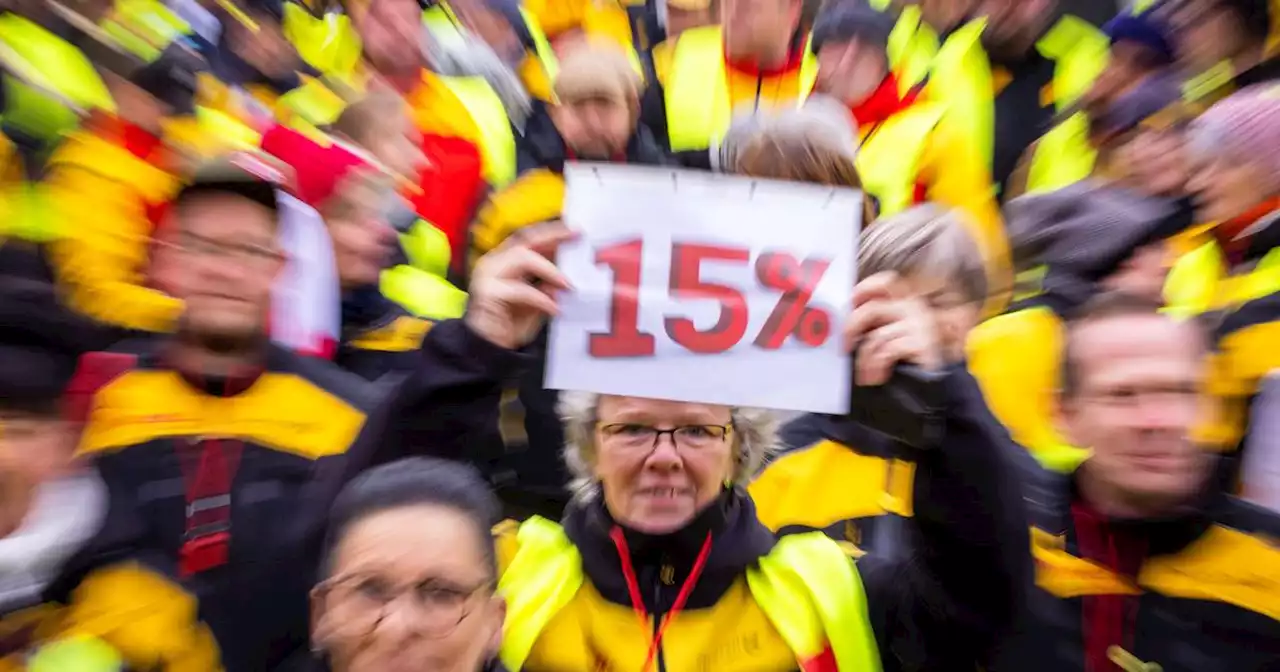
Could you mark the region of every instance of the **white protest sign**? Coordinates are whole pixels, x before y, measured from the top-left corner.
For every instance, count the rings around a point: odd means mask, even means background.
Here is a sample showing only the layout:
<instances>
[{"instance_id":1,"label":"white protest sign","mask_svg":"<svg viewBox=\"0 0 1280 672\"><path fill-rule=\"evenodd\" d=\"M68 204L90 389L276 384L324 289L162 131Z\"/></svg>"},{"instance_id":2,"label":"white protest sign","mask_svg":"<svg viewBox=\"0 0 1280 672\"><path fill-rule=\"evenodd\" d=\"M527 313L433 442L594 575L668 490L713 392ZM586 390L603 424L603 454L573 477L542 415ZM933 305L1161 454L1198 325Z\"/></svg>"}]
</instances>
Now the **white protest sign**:
<instances>
[{"instance_id":1,"label":"white protest sign","mask_svg":"<svg viewBox=\"0 0 1280 672\"><path fill-rule=\"evenodd\" d=\"M1275 413L1280 407L1280 374L1274 374L1267 377L1252 405L1250 416L1251 420L1242 463L1242 496L1245 500L1280 513L1280 414Z\"/></svg>"},{"instance_id":2,"label":"white protest sign","mask_svg":"<svg viewBox=\"0 0 1280 672\"><path fill-rule=\"evenodd\" d=\"M557 262L575 289L560 296L561 314L551 323L545 384L547 388L719 404L834 413L847 412L852 367L839 337L851 306L862 201L860 191L661 168L582 164L567 166L564 220L582 235L558 251Z\"/></svg>"}]
</instances>

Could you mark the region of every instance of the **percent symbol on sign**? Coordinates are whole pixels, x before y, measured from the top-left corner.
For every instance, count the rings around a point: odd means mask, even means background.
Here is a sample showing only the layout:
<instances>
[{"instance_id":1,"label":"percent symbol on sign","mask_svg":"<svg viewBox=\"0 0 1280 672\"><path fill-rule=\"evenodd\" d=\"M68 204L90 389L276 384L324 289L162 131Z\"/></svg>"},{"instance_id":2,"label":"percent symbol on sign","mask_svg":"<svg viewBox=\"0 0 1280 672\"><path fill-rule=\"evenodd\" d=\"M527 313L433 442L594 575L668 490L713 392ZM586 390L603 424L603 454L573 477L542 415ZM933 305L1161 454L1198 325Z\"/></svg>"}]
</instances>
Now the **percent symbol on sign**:
<instances>
[{"instance_id":1,"label":"percent symbol on sign","mask_svg":"<svg viewBox=\"0 0 1280 672\"><path fill-rule=\"evenodd\" d=\"M713 245L677 243L672 246L668 292L671 297L681 300L713 300L720 305L720 315L715 325L701 330L687 317L666 316L663 320L664 330L672 341L689 351L701 354L716 354L728 351L744 338L749 325L748 305L745 294L736 287L702 279L701 274L705 261L744 266L750 261L751 253L748 249ZM764 287L782 294L753 341L754 346L767 350L778 350L790 336L808 347L819 347L828 340L832 327L831 316L825 309L809 305L815 290L831 262L824 259L811 258L800 261L788 253L766 252L759 255L754 268L756 280ZM611 268L614 278L611 294L608 332L589 334L588 349L592 357L605 358L653 356L656 344L654 335L639 329L642 240L634 239L596 250L595 263Z\"/></svg>"}]
</instances>

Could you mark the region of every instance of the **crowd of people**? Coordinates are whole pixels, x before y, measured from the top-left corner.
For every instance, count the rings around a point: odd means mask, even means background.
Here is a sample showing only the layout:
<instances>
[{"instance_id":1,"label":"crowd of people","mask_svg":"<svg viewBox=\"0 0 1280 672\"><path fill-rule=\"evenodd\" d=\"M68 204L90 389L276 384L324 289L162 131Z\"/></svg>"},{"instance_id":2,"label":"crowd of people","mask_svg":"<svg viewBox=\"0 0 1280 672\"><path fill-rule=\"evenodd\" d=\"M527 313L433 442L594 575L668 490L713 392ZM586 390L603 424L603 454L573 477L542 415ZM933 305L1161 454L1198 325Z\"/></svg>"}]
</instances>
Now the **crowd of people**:
<instances>
[{"instance_id":1,"label":"crowd of people","mask_svg":"<svg viewBox=\"0 0 1280 672\"><path fill-rule=\"evenodd\" d=\"M1280 2L1266 0L348 0L0 0L0 669L67 672L718 671L1280 672L1280 271ZM839 318L853 381L847 413L827 415L545 389L548 325L573 287L554 260L583 224L564 220L565 165L580 161L659 166L857 189L864 194L852 308Z\"/></svg>"}]
</instances>

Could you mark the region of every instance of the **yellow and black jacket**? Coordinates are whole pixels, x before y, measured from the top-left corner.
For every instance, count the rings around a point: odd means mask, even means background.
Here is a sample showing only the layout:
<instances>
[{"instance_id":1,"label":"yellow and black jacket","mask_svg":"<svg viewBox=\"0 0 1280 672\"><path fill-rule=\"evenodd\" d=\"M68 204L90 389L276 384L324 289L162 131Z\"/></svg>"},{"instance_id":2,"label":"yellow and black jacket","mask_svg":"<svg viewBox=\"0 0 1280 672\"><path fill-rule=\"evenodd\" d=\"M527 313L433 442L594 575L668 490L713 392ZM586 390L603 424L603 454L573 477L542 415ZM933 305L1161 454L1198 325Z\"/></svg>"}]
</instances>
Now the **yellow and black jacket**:
<instances>
[{"instance_id":1,"label":"yellow and black jacket","mask_svg":"<svg viewBox=\"0 0 1280 672\"><path fill-rule=\"evenodd\" d=\"M492 194L483 205L471 229L471 263L500 244L508 237L523 227L560 218L564 196L564 163L571 158L571 154L549 116L546 105L536 101L524 133L517 143L517 165L519 176L516 181ZM666 156L647 127L640 124L630 140L621 162L642 165L661 165L667 162Z\"/></svg>"},{"instance_id":2,"label":"yellow and black jacket","mask_svg":"<svg viewBox=\"0 0 1280 672\"><path fill-rule=\"evenodd\" d=\"M579 569L586 576L579 589L555 603L559 609L531 639L521 626L522 594L510 584L507 645L529 644L523 670L638 669L664 616L673 610L676 597L688 582L688 600L669 623L653 669L684 670L832 670L830 659L823 663L821 644L803 651L787 643L787 620L771 621L767 604L751 581L751 573L793 538L814 536L798 534L777 538L761 521L753 495L730 491L679 532L662 536L643 535L619 526L600 501L570 506L563 527L577 554L567 567L543 561L544 584ZM881 555L874 550L857 560L869 621L883 670L970 668L1008 625L1031 580L1018 483L1000 480L1009 474L1007 436L985 409L973 380L959 371L943 383L945 430L939 446L923 461L929 474L915 479L915 516L906 530L908 551ZM523 528L500 535L499 546L507 582L528 542ZM813 498L815 485L806 482L783 494ZM845 482L826 492L833 502L843 495L858 497ZM802 609L791 617L803 622Z\"/></svg>"},{"instance_id":3,"label":"yellow and black jacket","mask_svg":"<svg viewBox=\"0 0 1280 672\"><path fill-rule=\"evenodd\" d=\"M1083 502L1071 477L1041 472L1028 478L1033 556L1036 561L1036 587L1030 600L1027 624L1005 650L997 670L1061 672L1108 668L1128 671L1205 672L1273 669L1280 653L1280 517L1225 495L1212 486L1193 511L1162 519L1142 521L1106 519Z\"/></svg>"},{"instance_id":4,"label":"yellow and black jacket","mask_svg":"<svg viewBox=\"0 0 1280 672\"><path fill-rule=\"evenodd\" d=\"M374 288L367 292L357 292L355 296L344 299L342 333L334 361L342 368L370 381L375 381L388 374L409 372L417 363L419 350L433 321L411 315L397 304L384 297Z\"/></svg>"},{"instance_id":5,"label":"yellow and black jacket","mask_svg":"<svg viewBox=\"0 0 1280 672\"><path fill-rule=\"evenodd\" d=\"M97 637L118 648L132 669L191 670L253 670L269 669L308 641L307 593L314 583L316 562L330 504L347 479L373 464L415 453L460 458L493 433L502 381L523 356L492 346L454 319L434 327L418 352L418 365L386 396L385 386L372 386L324 361L269 346L263 367L228 379L180 373L166 362L163 343L86 357L72 392L85 423L79 452L95 459L109 492L110 508L102 531L68 573L57 592L68 605L66 632Z\"/></svg>"}]
</instances>

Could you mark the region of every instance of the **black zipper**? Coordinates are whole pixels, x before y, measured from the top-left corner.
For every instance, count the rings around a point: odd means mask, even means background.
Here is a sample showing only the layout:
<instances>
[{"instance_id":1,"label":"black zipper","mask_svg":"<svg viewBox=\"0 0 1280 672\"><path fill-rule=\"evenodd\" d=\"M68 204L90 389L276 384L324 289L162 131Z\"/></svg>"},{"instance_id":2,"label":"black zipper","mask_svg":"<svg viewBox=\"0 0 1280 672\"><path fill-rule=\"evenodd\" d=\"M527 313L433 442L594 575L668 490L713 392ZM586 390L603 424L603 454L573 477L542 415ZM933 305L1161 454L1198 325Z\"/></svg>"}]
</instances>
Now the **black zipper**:
<instances>
[{"instance_id":1,"label":"black zipper","mask_svg":"<svg viewBox=\"0 0 1280 672\"><path fill-rule=\"evenodd\" d=\"M653 604L655 611L653 615L652 636L656 640L665 613L662 600L662 590L664 585L674 585L674 568L664 561L659 567L657 579L654 583ZM656 666L657 672L666 672L665 659L662 642L658 644L656 655Z\"/></svg>"},{"instance_id":2,"label":"black zipper","mask_svg":"<svg viewBox=\"0 0 1280 672\"><path fill-rule=\"evenodd\" d=\"M762 92L763 80L763 75L757 75L757 85L754 104L754 111L759 111Z\"/></svg>"}]
</instances>

